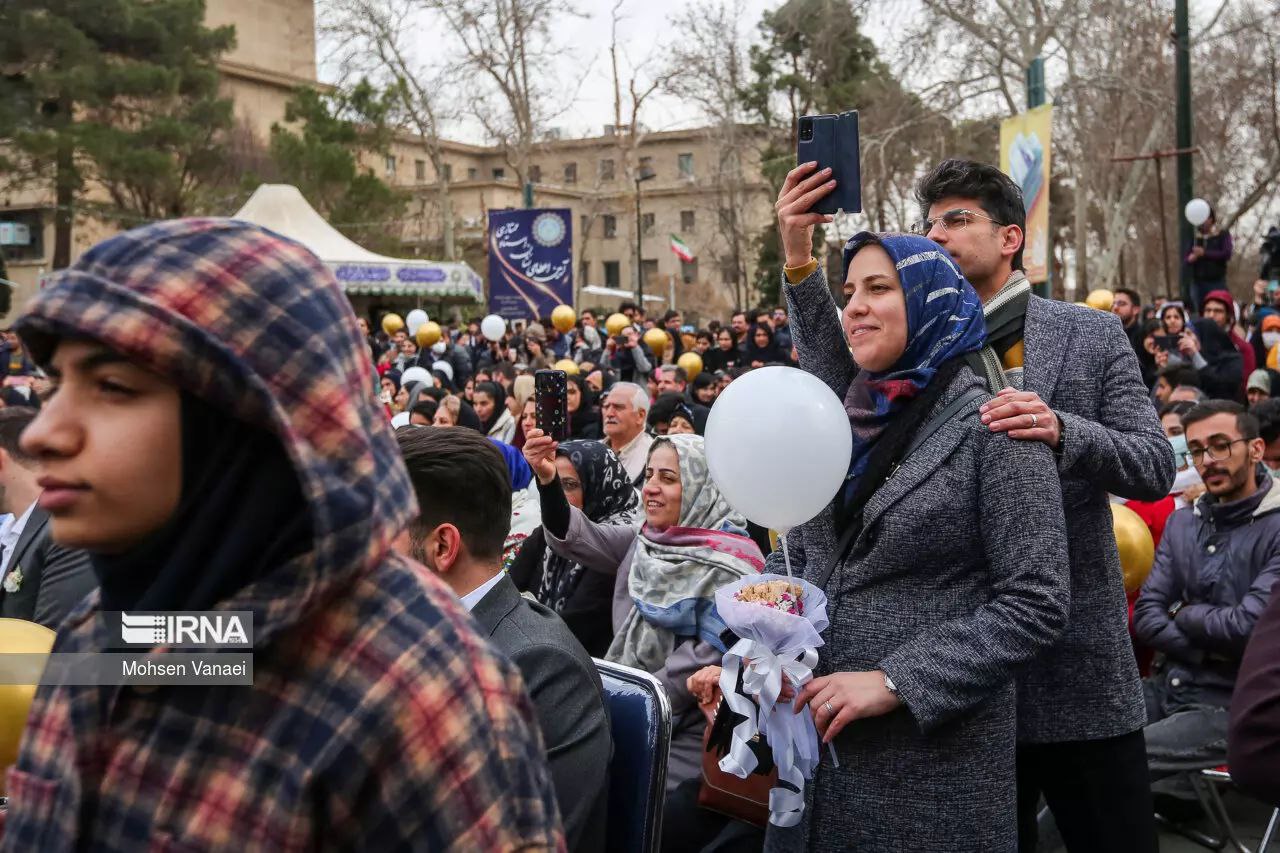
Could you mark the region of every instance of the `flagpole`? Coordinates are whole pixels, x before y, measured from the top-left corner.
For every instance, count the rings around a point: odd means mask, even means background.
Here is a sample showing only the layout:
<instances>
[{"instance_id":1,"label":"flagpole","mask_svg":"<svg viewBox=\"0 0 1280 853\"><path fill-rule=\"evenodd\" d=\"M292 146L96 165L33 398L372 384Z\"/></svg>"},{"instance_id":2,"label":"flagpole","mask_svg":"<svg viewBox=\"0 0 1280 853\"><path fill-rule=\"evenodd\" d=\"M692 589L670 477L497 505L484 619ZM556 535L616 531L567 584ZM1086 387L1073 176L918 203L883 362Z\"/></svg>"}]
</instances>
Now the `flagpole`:
<instances>
[{"instance_id":1,"label":"flagpole","mask_svg":"<svg viewBox=\"0 0 1280 853\"><path fill-rule=\"evenodd\" d=\"M669 274L669 302L671 310L677 310L676 304L674 280L675 278L674 274Z\"/></svg>"}]
</instances>

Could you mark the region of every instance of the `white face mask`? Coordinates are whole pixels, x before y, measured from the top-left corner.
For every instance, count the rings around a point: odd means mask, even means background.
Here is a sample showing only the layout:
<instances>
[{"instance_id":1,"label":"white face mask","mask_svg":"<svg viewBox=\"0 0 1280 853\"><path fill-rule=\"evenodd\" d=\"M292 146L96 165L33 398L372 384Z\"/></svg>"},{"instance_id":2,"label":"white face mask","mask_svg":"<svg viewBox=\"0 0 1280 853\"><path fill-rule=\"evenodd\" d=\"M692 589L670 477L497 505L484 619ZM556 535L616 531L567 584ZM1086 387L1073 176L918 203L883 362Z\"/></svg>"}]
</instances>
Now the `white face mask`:
<instances>
[{"instance_id":1,"label":"white face mask","mask_svg":"<svg viewBox=\"0 0 1280 853\"><path fill-rule=\"evenodd\" d=\"M446 350L446 345L443 341L439 341L431 346L432 352L437 355L442 355Z\"/></svg>"},{"instance_id":2,"label":"white face mask","mask_svg":"<svg viewBox=\"0 0 1280 853\"><path fill-rule=\"evenodd\" d=\"M1262 334L1262 339L1265 347L1269 350L1280 344L1280 332L1274 331L1269 331Z\"/></svg>"},{"instance_id":3,"label":"white face mask","mask_svg":"<svg viewBox=\"0 0 1280 853\"><path fill-rule=\"evenodd\" d=\"M1189 466L1185 469L1177 472L1170 493L1175 495L1180 494L1192 486L1199 485L1202 481L1197 469L1193 466Z\"/></svg>"}]
</instances>

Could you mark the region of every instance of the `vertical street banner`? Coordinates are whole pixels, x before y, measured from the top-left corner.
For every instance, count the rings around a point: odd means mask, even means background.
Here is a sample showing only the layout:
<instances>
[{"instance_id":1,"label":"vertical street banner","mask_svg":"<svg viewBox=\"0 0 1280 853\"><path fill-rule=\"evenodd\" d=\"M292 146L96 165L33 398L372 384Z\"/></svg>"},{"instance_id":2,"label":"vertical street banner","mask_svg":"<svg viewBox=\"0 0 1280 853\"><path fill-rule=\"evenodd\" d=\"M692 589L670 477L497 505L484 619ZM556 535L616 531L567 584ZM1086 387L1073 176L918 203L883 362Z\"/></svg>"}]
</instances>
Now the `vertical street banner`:
<instances>
[{"instance_id":1,"label":"vertical street banner","mask_svg":"<svg viewBox=\"0 0 1280 853\"><path fill-rule=\"evenodd\" d=\"M1052 105L1044 105L1004 120L1000 132L1000 167L1022 190L1026 211L1026 227L1024 261L1028 280L1033 283L1043 283L1049 279L1049 194Z\"/></svg>"},{"instance_id":2,"label":"vertical street banner","mask_svg":"<svg viewBox=\"0 0 1280 853\"><path fill-rule=\"evenodd\" d=\"M489 290L489 311L509 320L547 317L558 304L573 305L572 270L573 264L570 208L544 208L490 211L488 222Z\"/></svg>"}]
</instances>

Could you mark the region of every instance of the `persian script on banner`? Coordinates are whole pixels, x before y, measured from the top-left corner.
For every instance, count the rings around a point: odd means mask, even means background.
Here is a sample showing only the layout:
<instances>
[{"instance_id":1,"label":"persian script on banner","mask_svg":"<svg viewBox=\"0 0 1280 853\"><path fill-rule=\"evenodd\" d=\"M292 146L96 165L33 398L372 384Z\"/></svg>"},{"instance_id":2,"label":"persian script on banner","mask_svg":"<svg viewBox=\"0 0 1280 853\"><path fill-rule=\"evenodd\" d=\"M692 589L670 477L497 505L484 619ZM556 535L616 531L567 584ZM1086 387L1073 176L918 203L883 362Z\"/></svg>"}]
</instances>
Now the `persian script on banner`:
<instances>
[{"instance_id":1,"label":"persian script on banner","mask_svg":"<svg viewBox=\"0 0 1280 853\"><path fill-rule=\"evenodd\" d=\"M489 311L508 320L547 317L559 304L573 305L572 269L573 265L571 211L567 208L490 211L489 216Z\"/></svg>"}]
</instances>

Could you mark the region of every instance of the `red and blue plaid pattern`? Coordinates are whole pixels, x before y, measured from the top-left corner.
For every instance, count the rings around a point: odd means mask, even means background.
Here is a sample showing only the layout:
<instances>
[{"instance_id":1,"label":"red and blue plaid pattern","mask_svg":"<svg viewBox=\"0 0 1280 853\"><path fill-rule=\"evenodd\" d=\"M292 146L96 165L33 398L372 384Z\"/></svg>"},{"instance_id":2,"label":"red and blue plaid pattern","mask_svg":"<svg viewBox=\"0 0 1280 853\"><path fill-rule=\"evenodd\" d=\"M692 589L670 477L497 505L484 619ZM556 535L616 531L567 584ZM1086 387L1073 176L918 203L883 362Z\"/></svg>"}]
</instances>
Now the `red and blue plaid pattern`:
<instances>
[{"instance_id":1,"label":"red and blue plaid pattern","mask_svg":"<svg viewBox=\"0 0 1280 853\"><path fill-rule=\"evenodd\" d=\"M129 231L94 247L31 303L17 328L38 360L45 360L60 337L96 338L194 394L281 435L314 513L315 549L219 604L219 608L255 612L254 687L40 688L8 790L11 805L0 851L180 849L203 850L419 849L498 850L563 848L558 813L534 713L515 667L491 651L451 592L422 568L389 552L390 543L416 511L409 480L385 418L375 405L368 352L345 297L328 271L302 246L258 227L230 220L182 220ZM58 652L90 652L106 646L95 594L70 617L55 645Z\"/></svg>"}]
</instances>

